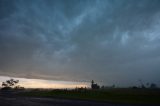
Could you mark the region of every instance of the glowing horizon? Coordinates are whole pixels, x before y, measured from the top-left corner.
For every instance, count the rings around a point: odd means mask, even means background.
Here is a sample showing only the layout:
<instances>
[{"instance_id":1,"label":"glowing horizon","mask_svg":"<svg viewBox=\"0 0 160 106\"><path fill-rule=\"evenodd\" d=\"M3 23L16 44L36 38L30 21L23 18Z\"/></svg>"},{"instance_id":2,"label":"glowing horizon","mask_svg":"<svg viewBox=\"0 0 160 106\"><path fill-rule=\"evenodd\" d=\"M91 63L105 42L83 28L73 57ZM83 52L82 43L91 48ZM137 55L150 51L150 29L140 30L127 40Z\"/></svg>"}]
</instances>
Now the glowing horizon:
<instances>
[{"instance_id":1,"label":"glowing horizon","mask_svg":"<svg viewBox=\"0 0 160 106\"><path fill-rule=\"evenodd\" d=\"M58 81L50 80L36 79L20 78L5 76L0 76L0 83L5 82L7 80L12 78L21 81L16 85L19 85L26 88L46 88L51 89L49 88L53 89L57 89L70 88L70 89L78 87L78 88L81 87L87 87L87 88L89 87L89 83L85 82L80 82L64 81Z\"/></svg>"}]
</instances>

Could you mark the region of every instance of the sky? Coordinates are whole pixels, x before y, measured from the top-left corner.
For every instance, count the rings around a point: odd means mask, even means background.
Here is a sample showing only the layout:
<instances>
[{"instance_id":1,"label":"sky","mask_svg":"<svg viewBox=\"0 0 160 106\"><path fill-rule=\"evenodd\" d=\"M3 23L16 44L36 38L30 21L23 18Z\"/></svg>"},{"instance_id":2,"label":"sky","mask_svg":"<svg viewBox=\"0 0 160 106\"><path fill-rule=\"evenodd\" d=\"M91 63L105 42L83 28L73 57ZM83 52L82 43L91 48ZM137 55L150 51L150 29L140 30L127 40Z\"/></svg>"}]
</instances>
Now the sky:
<instances>
[{"instance_id":1,"label":"sky","mask_svg":"<svg viewBox=\"0 0 160 106\"><path fill-rule=\"evenodd\" d=\"M88 82L93 79L95 82L107 85L115 84L121 86L126 86L139 84L138 80L142 80L145 83L152 83L153 82L160 85L160 40L160 0L0 0L0 76L7 76L20 78L52 80L61 81Z\"/></svg>"},{"instance_id":2,"label":"sky","mask_svg":"<svg viewBox=\"0 0 160 106\"><path fill-rule=\"evenodd\" d=\"M90 84L87 82L83 83L85 82L80 82L64 81L56 81L50 80L36 79L32 79L20 78L14 77L0 76L0 83L5 82L5 81L10 79L19 80L18 84L17 84L13 86L18 86L26 88L40 88L47 89L45 88L50 89L54 89L52 88L57 89L63 89L65 88L70 89L79 88L83 87L83 88L87 87L85 88L90 88ZM1 85L0 87L2 87Z\"/></svg>"}]
</instances>

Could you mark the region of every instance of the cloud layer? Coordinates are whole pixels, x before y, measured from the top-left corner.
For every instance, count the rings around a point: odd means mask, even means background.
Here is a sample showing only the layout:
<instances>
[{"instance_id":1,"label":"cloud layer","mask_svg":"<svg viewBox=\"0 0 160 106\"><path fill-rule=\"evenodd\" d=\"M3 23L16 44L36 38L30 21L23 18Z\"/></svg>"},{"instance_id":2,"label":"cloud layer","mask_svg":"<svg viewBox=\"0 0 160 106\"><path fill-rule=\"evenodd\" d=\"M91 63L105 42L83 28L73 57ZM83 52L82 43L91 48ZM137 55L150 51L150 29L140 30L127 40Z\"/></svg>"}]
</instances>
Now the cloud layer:
<instances>
[{"instance_id":1,"label":"cloud layer","mask_svg":"<svg viewBox=\"0 0 160 106\"><path fill-rule=\"evenodd\" d=\"M1 0L0 3L0 75L6 75L18 77L51 79L56 80L62 80L81 81L94 79L98 81L101 81L106 84L110 84L114 83L122 85L126 85L132 83L140 79L152 82L160 82L159 76L160 72L160 30L159 32L160 24L160 1L158 0L103 0L96 0L76 1L72 0L68 1L62 0L7 0Z\"/></svg>"}]
</instances>

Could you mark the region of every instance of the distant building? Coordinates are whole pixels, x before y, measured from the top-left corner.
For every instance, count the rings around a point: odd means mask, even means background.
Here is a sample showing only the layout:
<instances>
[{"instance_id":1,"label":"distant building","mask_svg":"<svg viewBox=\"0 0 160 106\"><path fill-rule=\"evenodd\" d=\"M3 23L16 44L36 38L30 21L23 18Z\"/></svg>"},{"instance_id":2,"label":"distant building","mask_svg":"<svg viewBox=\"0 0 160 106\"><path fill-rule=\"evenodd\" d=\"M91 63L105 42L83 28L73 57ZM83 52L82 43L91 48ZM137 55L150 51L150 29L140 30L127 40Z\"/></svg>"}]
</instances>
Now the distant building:
<instances>
[{"instance_id":1,"label":"distant building","mask_svg":"<svg viewBox=\"0 0 160 106\"><path fill-rule=\"evenodd\" d=\"M99 89L101 87L96 83L94 83L93 79L91 82L91 88L94 89Z\"/></svg>"}]
</instances>

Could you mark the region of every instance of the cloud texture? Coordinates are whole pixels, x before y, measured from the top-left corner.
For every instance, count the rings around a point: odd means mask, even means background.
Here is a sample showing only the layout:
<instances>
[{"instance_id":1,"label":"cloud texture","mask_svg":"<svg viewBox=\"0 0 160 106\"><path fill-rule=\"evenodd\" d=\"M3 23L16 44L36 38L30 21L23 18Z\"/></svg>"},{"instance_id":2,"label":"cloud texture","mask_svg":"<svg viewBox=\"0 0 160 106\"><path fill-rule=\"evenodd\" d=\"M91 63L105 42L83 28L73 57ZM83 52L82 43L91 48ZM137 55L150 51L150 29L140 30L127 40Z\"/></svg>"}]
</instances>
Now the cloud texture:
<instances>
[{"instance_id":1,"label":"cloud texture","mask_svg":"<svg viewBox=\"0 0 160 106\"><path fill-rule=\"evenodd\" d=\"M68 0L70 1L62 0L1 0L0 3L0 75L4 75L29 78L38 78L60 80L81 81L94 79L98 81L101 81L105 84L110 84L114 83L122 85L126 85L134 83L139 79L151 82L156 82L160 83L160 65L159 67L160 59L160 1L158 0L88 0L82 1Z\"/></svg>"}]
</instances>

